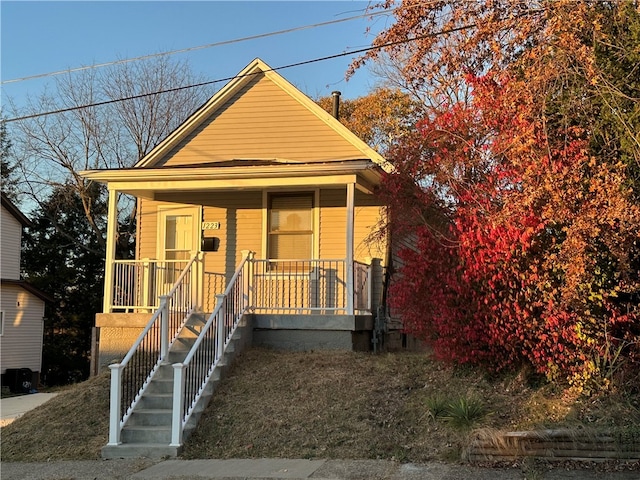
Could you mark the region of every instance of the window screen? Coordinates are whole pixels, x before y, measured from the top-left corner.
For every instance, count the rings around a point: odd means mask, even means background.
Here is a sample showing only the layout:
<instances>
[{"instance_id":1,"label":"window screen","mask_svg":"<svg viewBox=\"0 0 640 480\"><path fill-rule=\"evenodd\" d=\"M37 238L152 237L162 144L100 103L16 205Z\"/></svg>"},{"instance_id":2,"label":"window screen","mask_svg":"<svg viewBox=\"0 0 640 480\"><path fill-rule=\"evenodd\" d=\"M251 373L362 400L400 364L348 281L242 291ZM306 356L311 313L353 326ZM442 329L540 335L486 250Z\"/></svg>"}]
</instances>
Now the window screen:
<instances>
[{"instance_id":1,"label":"window screen","mask_svg":"<svg viewBox=\"0 0 640 480\"><path fill-rule=\"evenodd\" d=\"M269 234L268 243L269 259L285 259L289 260L312 259L313 229L313 194L300 194L298 195L274 195L270 197L269 220Z\"/></svg>"}]
</instances>

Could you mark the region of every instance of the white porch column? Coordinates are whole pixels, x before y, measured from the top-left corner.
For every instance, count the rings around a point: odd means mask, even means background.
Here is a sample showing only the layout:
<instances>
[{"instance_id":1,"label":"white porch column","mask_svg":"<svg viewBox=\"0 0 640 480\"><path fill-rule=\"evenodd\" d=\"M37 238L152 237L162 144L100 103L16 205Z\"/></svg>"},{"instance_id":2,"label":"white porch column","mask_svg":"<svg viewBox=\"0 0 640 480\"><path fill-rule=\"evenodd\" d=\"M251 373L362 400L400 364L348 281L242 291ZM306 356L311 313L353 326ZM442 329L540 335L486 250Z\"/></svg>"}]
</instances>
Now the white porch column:
<instances>
[{"instance_id":1,"label":"white porch column","mask_svg":"<svg viewBox=\"0 0 640 480\"><path fill-rule=\"evenodd\" d=\"M109 189L108 210L108 216L106 238L105 267L104 284L103 313L110 313L113 302L114 266L116 246L117 228L118 224L117 217L117 203L118 191Z\"/></svg>"},{"instance_id":2,"label":"white porch column","mask_svg":"<svg viewBox=\"0 0 640 480\"><path fill-rule=\"evenodd\" d=\"M355 184L353 183L347 183L346 214L347 214L346 223L346 266L347 270L346 274L347 294L347 302L346 306L348 315L354 315L354 222Z\"/></svg>"}]
</instances>

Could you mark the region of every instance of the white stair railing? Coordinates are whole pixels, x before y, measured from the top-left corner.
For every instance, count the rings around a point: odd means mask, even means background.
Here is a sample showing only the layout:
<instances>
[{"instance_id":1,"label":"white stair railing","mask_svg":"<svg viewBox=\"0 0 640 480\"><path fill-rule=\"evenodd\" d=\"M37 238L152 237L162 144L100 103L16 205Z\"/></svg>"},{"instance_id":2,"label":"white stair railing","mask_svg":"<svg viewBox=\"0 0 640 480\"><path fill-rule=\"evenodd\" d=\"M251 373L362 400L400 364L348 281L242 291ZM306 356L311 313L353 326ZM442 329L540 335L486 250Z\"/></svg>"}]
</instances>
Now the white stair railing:
<instances>
[{"instance_id":1,"label":"white stair railing","mask_svg":"<svg viewBox=\"0 0 640 480\"><path fill-rule=\"evenodd\" d=\"M215 369L223 357L224 352L245 312L251 307L251 287L253 260L253 252L243 251L243 259L223 294L216 295L217 300L215 309L208 319L191 349L182 363L173 364L174 374L172 427L171 446L181 446L183 442L183 432Z\"/></svg>"},{"instance_id":2,"label":"white stair railing","mask_svg":"<svg viewBox=\"0 0 640 480\"><path fill-rule=\"evenodd\" d=\"M167 295L161 295L158 308L129 351L120 363L110 365L111 373L109 445L120 445L120 434L123 427L155 372L166 357L173 342L190 314L199 303L200 289L199 281L202 262L202 253L196 253L179 276Z\"/></svg>"}]
</instances>

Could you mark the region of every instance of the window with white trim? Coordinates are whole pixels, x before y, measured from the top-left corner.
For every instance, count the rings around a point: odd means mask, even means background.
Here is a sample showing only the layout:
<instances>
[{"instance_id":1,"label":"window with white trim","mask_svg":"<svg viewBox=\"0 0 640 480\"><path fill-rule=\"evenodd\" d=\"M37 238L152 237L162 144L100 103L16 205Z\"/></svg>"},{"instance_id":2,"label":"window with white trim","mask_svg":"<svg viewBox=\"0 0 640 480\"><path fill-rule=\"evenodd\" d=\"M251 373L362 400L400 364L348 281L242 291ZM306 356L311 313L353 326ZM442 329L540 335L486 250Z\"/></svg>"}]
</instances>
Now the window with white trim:
<instances>
[{"instance_id":1,"label":"window with white trim","mask_svg":"<svg viewBox=\"0 0 640 480\"><path fill-rule=\"evenodd\" d=\"M313 258L313 233L314 229L313 220L313 193L297 193L295 194L271 194L269 198L268 225L268 254L270 259L278 260L307 260Z\"/></svg>"}]
</instances>

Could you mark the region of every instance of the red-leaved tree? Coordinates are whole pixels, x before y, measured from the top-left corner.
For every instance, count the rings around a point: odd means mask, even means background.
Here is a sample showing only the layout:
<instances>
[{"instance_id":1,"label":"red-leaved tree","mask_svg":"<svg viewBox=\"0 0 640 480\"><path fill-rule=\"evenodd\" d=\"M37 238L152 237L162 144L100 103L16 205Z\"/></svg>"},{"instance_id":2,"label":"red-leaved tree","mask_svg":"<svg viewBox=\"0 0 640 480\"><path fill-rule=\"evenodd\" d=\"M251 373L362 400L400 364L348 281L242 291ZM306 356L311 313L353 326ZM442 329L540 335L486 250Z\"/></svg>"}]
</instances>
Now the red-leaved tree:
<instances>
[{"instance_id":1,"label":"red-leaved tree","mask_svg":"<svg viewBox=\"0 0 640 480\"><path fill-rule=\"evenodd\" d=\"M424 121L389 157L398 169L386 177L381 193L387 201L394 232L413 236L415 246L399 251L403 265L390 293L390 301L402 313L406 330L432 344L438 357L461 363L484 364L498 370L527 363L551 378L563 377L582 387L593 379L605 380L613 367L612 346L630 356L637 344L640 322L637 305L628 300L639 292L638 273L632 266L639 253L640 211L627 181L624 164L603 163L589 153L588 133L578 126L550 129L538 114L535 98L520 94L526 83L505 74L489 73L481 77L466 76L474 95L469 102L451 105Z\"/></svg>"}]
</instances>

